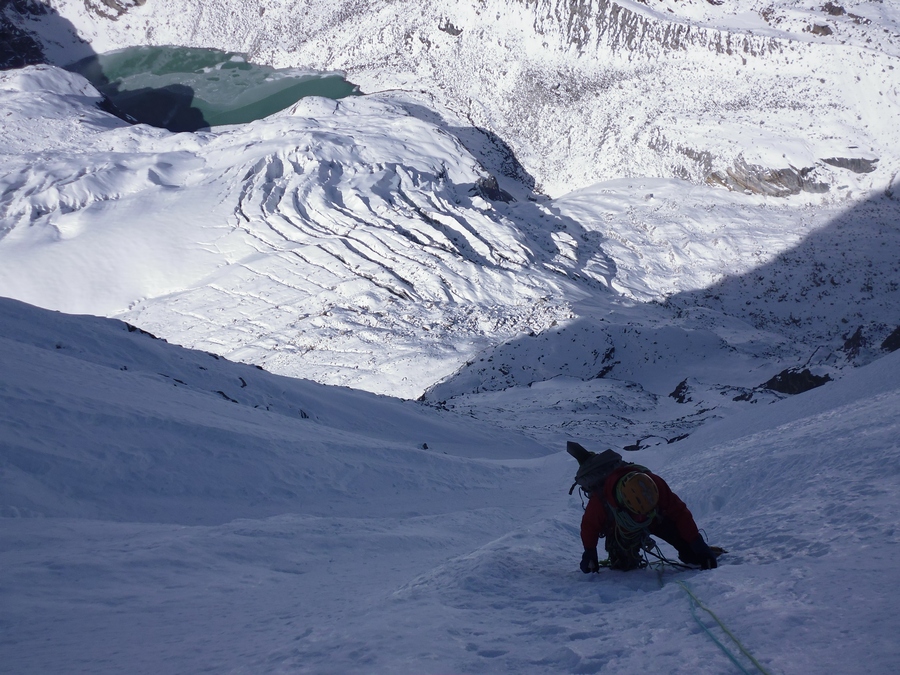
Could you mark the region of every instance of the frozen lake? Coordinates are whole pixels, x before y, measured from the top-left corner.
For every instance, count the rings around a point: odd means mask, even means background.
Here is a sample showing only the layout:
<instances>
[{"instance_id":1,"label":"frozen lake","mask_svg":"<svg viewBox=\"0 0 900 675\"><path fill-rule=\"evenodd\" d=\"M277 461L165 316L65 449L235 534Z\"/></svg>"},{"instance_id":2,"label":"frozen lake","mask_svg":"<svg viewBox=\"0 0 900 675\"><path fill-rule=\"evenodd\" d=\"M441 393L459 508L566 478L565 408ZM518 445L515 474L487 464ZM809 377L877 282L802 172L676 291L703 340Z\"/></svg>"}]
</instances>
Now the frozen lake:
<instances>
[{"instance_id":1,"label":"frozen lake","mask_svg":"<svg viewBox=\"0 0 900 675\"><path fill-rule=\"evenodd\" d=\"M244 55L212 49L140 46L127 48L89 57L71 65L68 69L83 75L123 113L137 121L178 132L189 131L224 125L245 123L262 118L284 109L304 97L317 96L338 99L360 93L358 88L337 73L325 73L291 68L281 69L250 63Z\"/></svg>"}]
</instances>

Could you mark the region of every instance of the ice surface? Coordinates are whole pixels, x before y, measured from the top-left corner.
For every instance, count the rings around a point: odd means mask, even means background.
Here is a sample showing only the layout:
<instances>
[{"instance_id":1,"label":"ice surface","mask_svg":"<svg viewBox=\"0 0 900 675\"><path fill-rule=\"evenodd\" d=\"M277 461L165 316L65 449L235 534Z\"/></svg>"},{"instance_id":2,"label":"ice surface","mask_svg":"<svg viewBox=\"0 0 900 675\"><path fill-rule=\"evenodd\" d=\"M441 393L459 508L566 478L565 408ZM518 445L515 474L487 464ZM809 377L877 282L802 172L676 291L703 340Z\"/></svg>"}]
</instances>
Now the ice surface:
<instances>
[{"instance_id":1,"label":"ice surface","mask_svg":"<svg viewBox=\"0 0 900 675\"><path fill-rule=\"evenodd\" d=\"M71 71L82 74L122 112L133 120L176 131L192 131L229 124L243 124L281 111L307 95L338 99L359 92L338 74L318 73L293 69L275 69L250 63L241 55L217 50L176 47L132 47L85 58L66 67Z\"/></svg>"}]
</instances>

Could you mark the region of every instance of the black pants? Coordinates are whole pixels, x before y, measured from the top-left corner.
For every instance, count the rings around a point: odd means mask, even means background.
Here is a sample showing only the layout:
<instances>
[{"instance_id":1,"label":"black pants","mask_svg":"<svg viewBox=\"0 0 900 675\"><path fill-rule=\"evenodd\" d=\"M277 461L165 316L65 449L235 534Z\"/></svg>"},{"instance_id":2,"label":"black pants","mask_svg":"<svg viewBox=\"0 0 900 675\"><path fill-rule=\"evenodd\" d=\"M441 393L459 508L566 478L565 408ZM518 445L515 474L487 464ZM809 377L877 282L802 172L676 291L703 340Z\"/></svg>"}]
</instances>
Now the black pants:
<instances>
[{"instance_id":1,"label":"black pants","mask_svg":"<svg viewBox=\"0 0 900 675\"><path fill-rule=\"evenodd\" d=\"M685 540L678 532L674 522L670 520L660 517L650 526L650 534L660 538L667 542L677 550L679 559L685 564L698 565L703 561L692 551L690 543Z\"/></svg>"}]
</instances>

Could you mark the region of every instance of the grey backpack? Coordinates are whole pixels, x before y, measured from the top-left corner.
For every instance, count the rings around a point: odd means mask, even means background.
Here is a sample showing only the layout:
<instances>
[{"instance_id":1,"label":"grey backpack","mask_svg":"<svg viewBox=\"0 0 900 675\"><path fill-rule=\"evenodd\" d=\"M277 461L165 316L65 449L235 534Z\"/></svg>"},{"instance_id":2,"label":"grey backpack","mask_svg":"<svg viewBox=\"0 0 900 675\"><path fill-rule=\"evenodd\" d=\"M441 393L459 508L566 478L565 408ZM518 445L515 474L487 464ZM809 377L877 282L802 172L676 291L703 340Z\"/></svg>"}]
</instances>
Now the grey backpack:
<instances>
[{"instance_id":1,"label":"grey backpack","mask_svg":"<svg viewBox=\"0 0 900 675\"><path fill-rule=\"evenodd\" d=\"M577 442L567 441L567 452L578 461L579 467L575 477L575 481L569 491L570 496L578 486L585 494L590 495L592 490L601 488L603 483L613 470L626 464L623 460L621 455L609 448L601 453L595 453L587 450Z\"/></svg>"}]
</instances>

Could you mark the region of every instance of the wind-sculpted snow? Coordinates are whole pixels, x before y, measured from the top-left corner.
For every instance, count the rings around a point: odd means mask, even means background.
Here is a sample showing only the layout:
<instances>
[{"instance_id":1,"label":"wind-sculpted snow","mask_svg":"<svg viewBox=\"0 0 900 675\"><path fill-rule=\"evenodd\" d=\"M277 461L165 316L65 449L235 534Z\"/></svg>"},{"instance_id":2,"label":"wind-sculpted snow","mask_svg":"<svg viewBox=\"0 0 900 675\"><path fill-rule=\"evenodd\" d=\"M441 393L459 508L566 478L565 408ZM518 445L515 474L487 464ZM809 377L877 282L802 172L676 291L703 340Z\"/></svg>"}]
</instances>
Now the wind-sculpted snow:
<instances>
[{"instance_id":1,"label":"wind-sculpted snow","mask_svg":"<svg viewBox=\"0 0 900 675\"><path fill-rule=\"evenodd\" d=\"M591 323L623 298L641 302L670 300L678 311L714 304L721 313L683 327L717 331L724 349L771 361L772 372L752 383L743 378L706 381L713 386L752 387L817 351L817 364L841 365L831 357L853 330L864 326L868 341L882 340L897 324L891 199L833 229L838 209L797 209L797 204L667 180L631 179L603 183L551 201L508 181L506 194L459 139L484 158L503 158L504 147L478 130L451 127L400 94L332 101L308 98L284 113L249 125L196 134L171 134L142 125L131 127L97 108L98 96L81 78L53 68L37 67L2 75L3 126L7 147L0 201L0 291L45 307L121 317L172 341L259 364L280 373L413 398L452 375L486 349L584 316ZM591 373L561 367L503 383L519 387L560 373L587 379L609 369L591 353L606 353L605 337L582 346ZM613 377L634 378L659 396L695 373L683 366L660 387L620 366ZM780 257L806 240L809 251L789 257L795 270L779 277ZM768 265L777 272L765 289L752 280L753 269ZM855 231L861 236L858 255L835 254ZM715 283L729 289L723 302L699 291ZM730 328L728 316L746 318L739 329ZM651 320L643 313L628 318L623 325ZM676 346L664 358L683 362ZM865 302L858 302L858 288L869 288ZM776 293L777 311L763 305ZM658 319L663 324L681 322L671 315ZM458 381L452 395L470 391ZM863 275L858 258L869 261Z\"/></svg>"},{"instance_id":2,"label":"wind-sculpted snow","mask_svg":"<svg viewBox=\"0 0 900 675\"><path fill-rule=\"evenodd\" d=\"M175 135L109 121L92 103L82 79L52 69L38 68L4 77L10 155L5 168L0 231L8 260L1 271L3 293L54 308L121 316L169 339L249 360L281 372L410 396L454 369L476 346L524 331L540 330L571 315L562 286L571 285L554 262L557 248L551 237L530 238L510 213L527 209L563 229L565 222L531 204L500 210L485 198L489 175L452 135L407 114L400 104L368 98L335 103L322 99L306 99L281 116L216 133ZM38 92L42 113L36 117L33 92ZM19 125L29 115L38 119L34 125ZM93 263L102 250L103 264Z\"/></svg>"}]
</instances>

